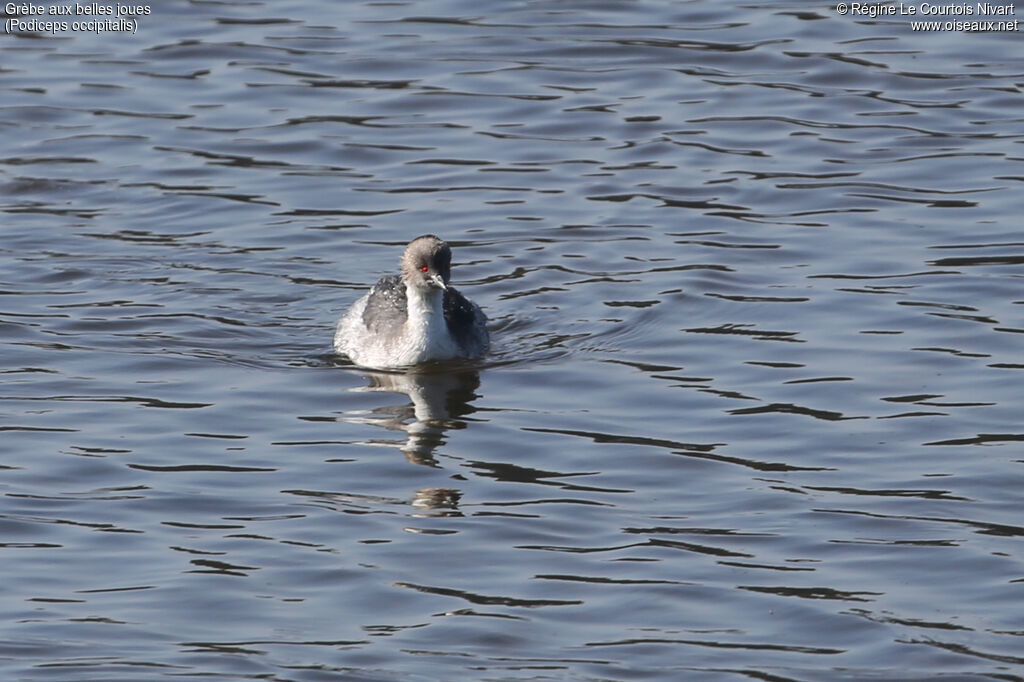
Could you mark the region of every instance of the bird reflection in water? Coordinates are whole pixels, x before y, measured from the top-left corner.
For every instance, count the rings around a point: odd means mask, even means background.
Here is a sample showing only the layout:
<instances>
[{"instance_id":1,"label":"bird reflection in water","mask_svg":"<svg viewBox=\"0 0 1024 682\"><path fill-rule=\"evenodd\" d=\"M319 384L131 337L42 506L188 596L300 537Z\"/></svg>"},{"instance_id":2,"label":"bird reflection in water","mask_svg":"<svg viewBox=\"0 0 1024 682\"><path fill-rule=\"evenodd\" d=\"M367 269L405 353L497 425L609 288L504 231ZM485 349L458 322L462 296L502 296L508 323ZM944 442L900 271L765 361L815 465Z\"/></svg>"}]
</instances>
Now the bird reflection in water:
<instances>
[{"instance_id":1,"label":"bird reflection in water","mask_svg":"<svg viewBox=\"0 0 1024 682\"><path fill-rule=\"evenodd\" d=\"M376 439L367 443L398 448L410 463L432 467L440 467L434 451L446 442L445 435L449 430L466 428L465 418L476 410L470 403L479 396L476 392L480 384L479 372L467 368L448 372L434 366L411 368L402 372L382 372L361 370L369 385L349 390L405 394L411 401L375 408L367 415L345 417L345 421L372 424L386 429L405 432L405 440ZM435 488L418 489L413 496L412 505L418 509L441 510L456 510L462 493L454 488Z\"/></svg>"}]
</instances>

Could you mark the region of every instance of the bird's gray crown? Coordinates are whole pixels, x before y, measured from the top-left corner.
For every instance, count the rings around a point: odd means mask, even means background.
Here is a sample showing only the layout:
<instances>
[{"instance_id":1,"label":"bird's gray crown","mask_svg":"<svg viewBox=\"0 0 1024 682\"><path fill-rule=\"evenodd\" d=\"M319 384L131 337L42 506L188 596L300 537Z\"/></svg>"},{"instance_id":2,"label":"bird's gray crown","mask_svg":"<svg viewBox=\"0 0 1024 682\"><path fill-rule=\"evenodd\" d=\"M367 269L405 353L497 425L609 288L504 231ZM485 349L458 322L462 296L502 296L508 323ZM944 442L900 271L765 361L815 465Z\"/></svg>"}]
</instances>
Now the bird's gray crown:
<instances>
[{"instance_id":1,"label":"bird's gray crown","mask_svg":"<svg viewBox=\"0 0 1024 682\"><path fill-rule=\"evenodd\" d=\"M401 262L402 278L409 284L421 289L446 289L450 280L451 262L451 251L447 243L434 235L423 235L410 242L403 254Z\"/></svg>"}]
</instances>

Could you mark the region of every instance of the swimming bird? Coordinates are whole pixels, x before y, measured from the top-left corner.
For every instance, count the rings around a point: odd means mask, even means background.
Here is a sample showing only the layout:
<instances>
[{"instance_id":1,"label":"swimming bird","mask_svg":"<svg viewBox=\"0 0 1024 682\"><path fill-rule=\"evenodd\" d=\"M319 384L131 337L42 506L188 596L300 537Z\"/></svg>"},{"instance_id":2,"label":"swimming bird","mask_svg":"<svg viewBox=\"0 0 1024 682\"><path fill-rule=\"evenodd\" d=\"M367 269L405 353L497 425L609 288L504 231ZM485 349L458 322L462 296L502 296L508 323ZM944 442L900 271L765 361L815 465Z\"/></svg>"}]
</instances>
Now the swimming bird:
<instances>
[{"instance_id":1,"label":"swimming bird","mask_svg":"<svg viewBox=\"0 0 1024 682\"><path fill-rule=\"evenodd\" d=\"M382 277L367 294L357 300L339 320L334 339L334 350L348 356L355 364L370 368L398 368L438 360L478 358L487 352L489 345L486 317L479 307L450 285L451 250L447 243L433 234L416 237L407 245L400 262L400 274Z\"/></svg>"}]
</instances>

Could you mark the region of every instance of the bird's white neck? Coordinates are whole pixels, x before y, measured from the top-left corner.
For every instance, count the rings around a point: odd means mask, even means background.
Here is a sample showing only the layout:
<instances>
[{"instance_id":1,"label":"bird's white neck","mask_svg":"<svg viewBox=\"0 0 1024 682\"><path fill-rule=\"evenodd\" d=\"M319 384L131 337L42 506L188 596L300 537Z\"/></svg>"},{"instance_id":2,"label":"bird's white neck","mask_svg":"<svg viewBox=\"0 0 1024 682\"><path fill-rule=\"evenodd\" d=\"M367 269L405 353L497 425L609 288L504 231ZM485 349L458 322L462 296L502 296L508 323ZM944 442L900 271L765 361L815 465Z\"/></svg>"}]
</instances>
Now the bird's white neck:
<instances>
[{"instance_id":1,"label":"bird's white neck","mask_svg":"<svg viewBox=\"0 0 1024 682\"><path fill-rule=\"evenodd\" d=\"M406 283L407 307L406 334L411 345L438 357L453 357L457 355L458 349L448 329L443 310L444 291L435 288L423 289Z\"/></svg>"},{"instance_id":2,"label":"bird's white neck","mask_svg":"<svg viewBox=\"0 0 1024 682\"><path fill-rule=\"evenodd\" d=\"M416 326L427 326L438 321L443 321L443 291L435 288L426 289L414 286L406 283L406 293L408 324Z\"/></svg>"}]
</instances>

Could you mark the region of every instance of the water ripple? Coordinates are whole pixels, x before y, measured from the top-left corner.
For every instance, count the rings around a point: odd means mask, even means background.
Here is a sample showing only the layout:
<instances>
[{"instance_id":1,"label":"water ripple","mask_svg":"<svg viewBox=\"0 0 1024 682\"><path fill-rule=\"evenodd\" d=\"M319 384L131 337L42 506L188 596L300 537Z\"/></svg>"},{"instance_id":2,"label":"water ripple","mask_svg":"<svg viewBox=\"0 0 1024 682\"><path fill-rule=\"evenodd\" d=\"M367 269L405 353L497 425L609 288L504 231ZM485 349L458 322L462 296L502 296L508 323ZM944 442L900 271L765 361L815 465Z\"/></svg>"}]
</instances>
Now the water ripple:
<instances>
[{"instance_id":1,"label":"water ripple","mask_svg":"<svg viewBox=\"0 0 1024 682\"><path fill-rule=\"evenodd\" d=\"M711 3L439 3L299 4L162 2L132 35L13 33L4 52L0 210L4 218L0 310L6 365L0 369L0 527L10 613L1 666L5 679L129 680L192 677L385 680L506 679L709 679L1012 678L1021 636L1016 605L1018 511L1021 266L1019 62L1015 32L918 33L896 15L867 20L780 2L734 8ZM480 363L443 363L407 372L365 372L331 353L331 330L340 313L381 275L395 272L402 244L429 231L453 244L455 282L486 309L494 352Z\"/></svg>"}]
</instances>

